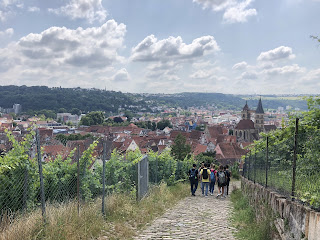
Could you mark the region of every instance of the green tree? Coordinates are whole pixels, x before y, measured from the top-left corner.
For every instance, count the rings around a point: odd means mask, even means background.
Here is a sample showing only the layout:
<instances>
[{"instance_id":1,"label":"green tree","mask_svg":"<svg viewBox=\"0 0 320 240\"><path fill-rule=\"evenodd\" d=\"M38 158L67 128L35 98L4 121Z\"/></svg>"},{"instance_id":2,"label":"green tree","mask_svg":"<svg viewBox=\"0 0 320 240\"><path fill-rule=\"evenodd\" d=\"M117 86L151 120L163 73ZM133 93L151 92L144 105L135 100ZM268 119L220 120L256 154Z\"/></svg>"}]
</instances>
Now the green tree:
<instances>
[{"instance_id":1,"label":"green tree","mask_svg":"<svg viewBox=\"0 0 320 240\"><path fill-rule=\"evenodd\" d=\"M212 163L216 164L217 165L219 164L217 160L215 158L216 154L215 150L214 152L210 152L200 153L200 154L196 156L196 160L199 166L202 162L203 162L211 164Z\"/></svg>"},{"instance_id":2,"label":"green tree","mask_svg":"<svg viewBox=\"0 0 320 240\"><path fill-rule=\"evenodd\" d=\"M127 121L129 121L129 123L134 116L132 112L127 110L126 110L124 114L125 117L127 117Z\"/></svg>"},{"instance_id":3,"label":"green tree","mask_svg":"<svg viewBox=\"0 0 320 240\"><path fill-rule=\"evenodd\" d=\"M58 113L66 113L68 111L64 108L59 108L58 111Z\"/></svg>"},{"instance_id":4,"label":"green tree","mask_svg":"<svg viewBox=\"0 0 320 240\"><path fill-rule=\"evenodd\" d=\"M75 115L79 115L78 116L82 114L80 113L82 113L80 109L76 108L72 108L71 113L71 114Z\"/></svg>"},{"instance_id":5,"label":"green tree","mask_svg":"<svg viewBox=\"0 0 320 240\"><path fill-rule=\"evenodd\" d=\"M172 128L172 126L169 120L166 119L165 121L164 119L160 121L157 123L157 128L161 130L162 130L166 127L168 127Z\"/></svg>"},{"instance_id":6,"label":"green tree","mask_svg":"<svg viewBox=\"0 0 320 240\"><path fill-rule=\"evenodd\" d=\"M116 117L112 120L116 123L122 123L123 121L124 120L120 117Z\"/></svg>"},{"instance_id":7,"label":"green tree","mask_svg":"<svg viewBox=\"0 0 320 240\"><path fill-rule=\"evenodd\" d=\"M178 160L182 161L191 154L191 147L190 145L186 143L186 137L179 133L175 139L171 149L171 153L174 158Z\"/></svg>"},{"instance_id":8,"label":"green tree","mask_svg":"<svg viewBox=\"0 0 320 240\"><path fill-rule=\"evenodd\" d=\"M94 111L96 112L91 112L87 114L83 117L82 117L80 121L80 125L92 126L93 125L99 125L103 123L105 118L103 113L100 111Z\"/></svg>"}]
</instances>

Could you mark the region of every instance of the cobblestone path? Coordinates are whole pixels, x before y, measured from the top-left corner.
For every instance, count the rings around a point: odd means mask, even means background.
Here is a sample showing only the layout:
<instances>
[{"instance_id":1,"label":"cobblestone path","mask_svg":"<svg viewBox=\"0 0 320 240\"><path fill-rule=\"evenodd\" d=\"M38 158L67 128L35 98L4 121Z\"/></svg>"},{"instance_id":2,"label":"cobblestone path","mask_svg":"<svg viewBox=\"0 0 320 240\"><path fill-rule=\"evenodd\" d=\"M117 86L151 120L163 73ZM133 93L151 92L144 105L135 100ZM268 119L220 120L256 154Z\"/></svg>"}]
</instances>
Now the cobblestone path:
<instances>
[{"instance_id":1,"label":"cobblestone path","mask_svg":"<svg viewBox=\"0 0 320 240\"><path fill-rule=\"evenodd\" d=\"M217 186L215 186L215 195L206 197L201 196L201 190L199 187L195 197L190 196L179 202L174 208L169 210L161 217L150 223L144 230L140 232L140 235L134 238L138 240L153 239L151 240L164 239L175 239L196 240L235 239L232 234L235 230L231 225L229 220L232 209L231 201L229 195L226 199L216 198L217 192ZM229 190L231 192L234 187L240 187L240 182L231 182Z\"/></svg>"}]
</instances>

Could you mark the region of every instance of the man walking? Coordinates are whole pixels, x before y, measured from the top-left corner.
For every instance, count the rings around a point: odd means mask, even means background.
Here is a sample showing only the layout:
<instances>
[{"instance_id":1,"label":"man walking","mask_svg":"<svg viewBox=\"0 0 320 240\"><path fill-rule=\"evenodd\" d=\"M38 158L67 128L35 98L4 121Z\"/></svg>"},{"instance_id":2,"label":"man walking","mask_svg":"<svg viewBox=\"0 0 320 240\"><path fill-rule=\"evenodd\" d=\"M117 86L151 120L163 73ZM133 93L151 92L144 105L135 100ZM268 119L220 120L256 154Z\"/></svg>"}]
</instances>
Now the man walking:
<instances>
[{"instance_id":1,"label":"man walking","mask_svg":"<svg viewBox=\"0 0 320 240\"><path fill-rule=\"evenodd\" d=\"M195 196L195 193L197 189L198 185L198 169L196 169L196 164L193 164L193 168L189 170L189 177L191 188L191 192L192 196Z\"/></svg>"},{"instance_id":2,"label":"man walking","mask_svg":"<svg viewBox=\"0 0 320 240\"><path fill-rule=\"evenodd\" d=\"M201 170L200 175L201 182L202 186L202 195L206 194L205 195L206 198L208 195L208 189L211 178L210 177L210 173L211 173L209 169L208 170L209 164L205 164L205 167Z\"/></svg>"}]
</instances>

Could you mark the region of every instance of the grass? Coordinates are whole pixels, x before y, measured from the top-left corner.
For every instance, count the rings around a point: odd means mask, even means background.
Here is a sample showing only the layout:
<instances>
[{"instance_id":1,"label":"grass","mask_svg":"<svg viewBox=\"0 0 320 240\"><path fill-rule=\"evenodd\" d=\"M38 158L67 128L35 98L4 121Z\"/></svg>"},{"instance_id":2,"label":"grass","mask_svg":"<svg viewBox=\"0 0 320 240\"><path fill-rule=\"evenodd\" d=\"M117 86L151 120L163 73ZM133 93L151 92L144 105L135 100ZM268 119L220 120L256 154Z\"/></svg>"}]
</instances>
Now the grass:
<instances>
[{"instance_id":1,"label":"grass","mask_svg":"<svg viewBox=\"0 0 320 240\"><path fill-rule=\"evenodd\" d=\"M311 175L305 176L301 171L297 170L296 175L296 192L295 197L303 202L305 202L315 209L320 209L320 176L315 174ZM292 189L292 169L283 170L271 169L268 170L268 187L275 189L280 193L290 197ZM256 172L256 182L262 184L260 185L265 185L265 170L258 169ZM250 173L250 180L254 181L254 174L252 170Z\"/></svg>"},{"instance_id":2,"label":"grass","mask_svg":"<svg viewBox=\"0 0 320 240\"><path fill-rule=\"evenodd\" d=\"M249 205L249 201L247 197L242 194L241 190L237 189L232 192L231 196L231 200L233 204L234 208L232 219L234 226L239 230L234 234L238 239L253 240L269 240L273 239L272 236L272 222L273 222L270 211L265 207L265 215L260 213L259 221L256 217L256 213L254 208Z\"/></svg>"},{"instance_id":3,"label":"grass","mask_svg":"<svg viewBox=\"0 0 320 240\"><path fill-rule=\"evenodd\" d=\"M165 210L172 207L181 199L189 195L189 185L182 183L168 187L165 183L151 188L149 195L138 203L133 196L129 194L114 194L107 197L106 206L106 216L101 215L101 199L98 199L94 202L81 205L80 214L78 216L77 203L73 202L58 204L51 204L47 206L47 213L46 224L43 223L40 209L32 212L33 213L18 216L13 223L0 227L0 240L32 239L33 240L43 239L50 240L108 239L130 239L137 234L138 230L142 228L156 217L164 213Z\"/></svg>"}]
</instances>

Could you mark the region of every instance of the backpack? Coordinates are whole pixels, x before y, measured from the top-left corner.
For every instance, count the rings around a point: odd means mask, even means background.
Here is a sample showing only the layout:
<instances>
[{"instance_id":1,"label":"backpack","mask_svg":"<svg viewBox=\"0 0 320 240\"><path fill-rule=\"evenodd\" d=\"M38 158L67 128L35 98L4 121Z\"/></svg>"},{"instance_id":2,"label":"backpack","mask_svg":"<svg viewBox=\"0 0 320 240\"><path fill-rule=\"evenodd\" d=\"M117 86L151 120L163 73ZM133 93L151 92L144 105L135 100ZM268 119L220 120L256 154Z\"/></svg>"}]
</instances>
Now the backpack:
<instances>
[{"instance_id":1,"label":"backpack","mask_svg":"<svg viewBox=\"0 0 320 240\"><path fill-rule=\"evenodd\" d=\"M196 175L196 169L190 169L190 173L189 178L195 179Z\"/></svg>"},{"instance_id":2,"label":"backpack","mask_svg":"<svg viewBox=\"0 0 320 240\"><path fill-rule=\"evenodd\" d=\"M208 175L207 168L203 168L202 178L204 179L208 179Z\"/></svg>"},{"instance_id":3,"label":"backpack","mask_svg":"<svg viewBox=\"0 0 320 240\"><path fill-rule=\"evenodd\" d=\"M218 180L220 184L225 184L226 182L226 176L225 172L218 172Z\"/></svg>"},{"instance_id":4,"label":"backpack","mask_svg":"<svg viewBox=\"0 0 320 240\"><path fill-rule=\"evenodd\" d=\"M216 171L215 169L212 173L211 171L210 177L212 182L215 182L215 175Z\"/></svg>"}]
</instances>

